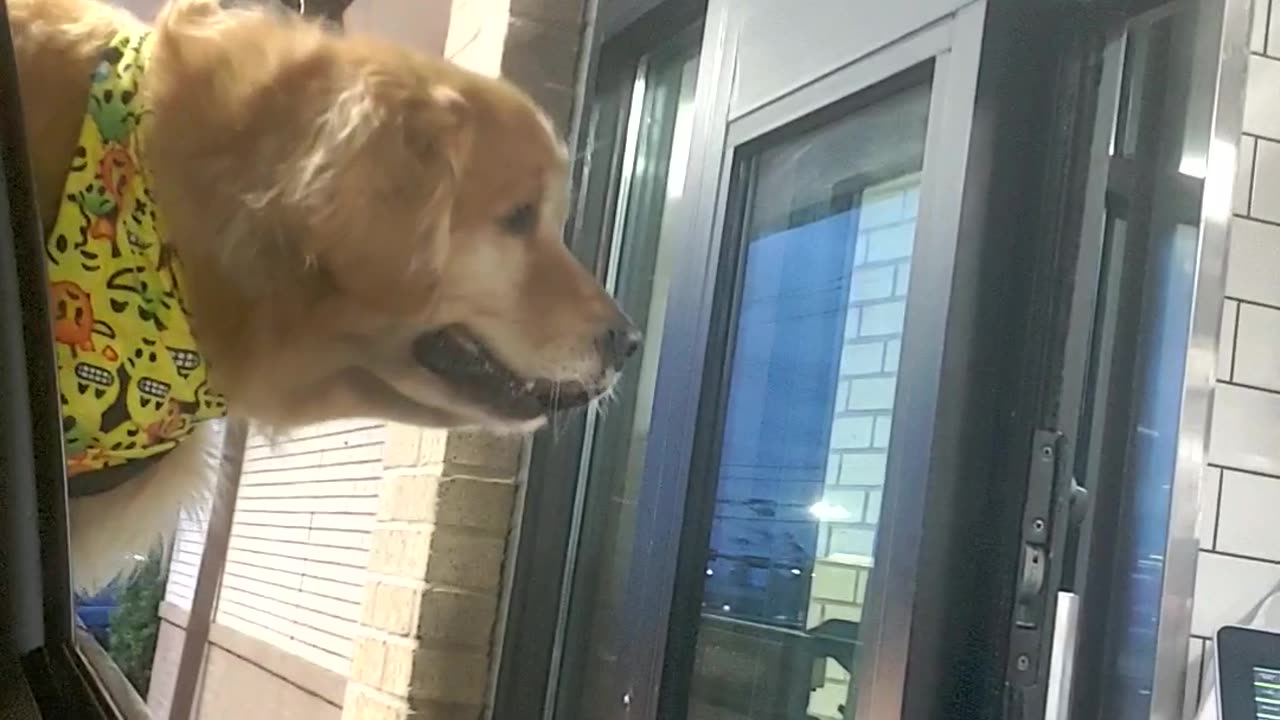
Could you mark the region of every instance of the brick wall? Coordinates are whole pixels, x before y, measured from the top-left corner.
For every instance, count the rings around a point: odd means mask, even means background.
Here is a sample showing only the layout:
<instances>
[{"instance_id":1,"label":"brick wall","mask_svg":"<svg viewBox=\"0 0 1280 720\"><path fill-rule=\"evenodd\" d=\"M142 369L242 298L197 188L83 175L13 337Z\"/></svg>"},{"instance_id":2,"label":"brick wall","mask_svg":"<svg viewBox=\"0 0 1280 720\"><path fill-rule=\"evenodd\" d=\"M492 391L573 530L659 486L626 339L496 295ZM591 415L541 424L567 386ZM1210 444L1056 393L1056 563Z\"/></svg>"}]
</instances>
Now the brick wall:
<instances>
[{"instance_id":1,"label":"brick wall","mask_svg":"<svg viewBox=\"0 0 1280 720\"><path fill-rule=\"evenodd\" d=\"M1280 525L1275 524L1273 509L1280 504L1280 281L1280 163L1280 0L1255 0L1244 131L1236 186L1223 323L1208 468L1202 492L1201 543L1190 656L1188 717L1197 703L1207 669L1205 659L1211 636L1222 625L1239 621L1280 583Z\"/></svg>"},{"instance_id":2,"label":"brick wall","mask_svg":"<svg viewBox=\"0 0 1280 720\"><path fill-rule=\"evenodd\" d=\"M522 439L392 426L384 458L385 472L362 606L361 631L356 641L343 717L349 720L418 718L460 720L482 717L487 703L492 646L516 493L515 481L522 457Z\"/></svg>"}]
</instances>

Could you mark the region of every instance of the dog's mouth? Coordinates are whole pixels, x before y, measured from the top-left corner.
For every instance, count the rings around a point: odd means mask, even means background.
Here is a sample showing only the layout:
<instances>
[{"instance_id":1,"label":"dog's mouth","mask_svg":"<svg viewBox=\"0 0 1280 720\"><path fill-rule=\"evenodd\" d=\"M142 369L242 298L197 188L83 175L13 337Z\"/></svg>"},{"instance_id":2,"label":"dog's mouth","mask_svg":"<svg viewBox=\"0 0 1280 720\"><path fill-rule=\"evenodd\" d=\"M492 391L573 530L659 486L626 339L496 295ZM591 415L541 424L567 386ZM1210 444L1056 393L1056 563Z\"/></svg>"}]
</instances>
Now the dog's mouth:
<instances>
[{"instance_id":1,"label":"dog's mouth","mask_svg":"<svg viewBox=\"0 0 1280 720\"><path fill-rule=\"evenodd\" d=\"M412 355L417 364L441 378L467 400L512 420L530 420L586 405L602 393L600 389L594 390L581 382L523 378L506 366L482 343L462 327L453 326L419 336L412 345Z\"/></svg>"}]
</instances>

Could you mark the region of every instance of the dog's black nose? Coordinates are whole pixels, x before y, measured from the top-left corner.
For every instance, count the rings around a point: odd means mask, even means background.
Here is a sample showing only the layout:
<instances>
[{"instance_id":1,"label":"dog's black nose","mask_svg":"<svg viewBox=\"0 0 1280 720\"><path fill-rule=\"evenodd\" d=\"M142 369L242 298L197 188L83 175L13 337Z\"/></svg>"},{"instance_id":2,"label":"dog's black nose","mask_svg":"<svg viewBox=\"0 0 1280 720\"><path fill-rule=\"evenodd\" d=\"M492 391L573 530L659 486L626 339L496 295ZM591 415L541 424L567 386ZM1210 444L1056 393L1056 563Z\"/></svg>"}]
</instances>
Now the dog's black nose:
<instances>
[{"instance_id":1,"label":"dog's black nose","mask_svg":"<svg viewBox=\"0 0 1280 720\"><path fill-rule=\"evenodd\" d=\"M615 369L620 369L625 363L641 346L643 335L629 320L624 320L621 324L606 331L598 340L600 351L606 363Z\"/></svg>"}]
</instances>

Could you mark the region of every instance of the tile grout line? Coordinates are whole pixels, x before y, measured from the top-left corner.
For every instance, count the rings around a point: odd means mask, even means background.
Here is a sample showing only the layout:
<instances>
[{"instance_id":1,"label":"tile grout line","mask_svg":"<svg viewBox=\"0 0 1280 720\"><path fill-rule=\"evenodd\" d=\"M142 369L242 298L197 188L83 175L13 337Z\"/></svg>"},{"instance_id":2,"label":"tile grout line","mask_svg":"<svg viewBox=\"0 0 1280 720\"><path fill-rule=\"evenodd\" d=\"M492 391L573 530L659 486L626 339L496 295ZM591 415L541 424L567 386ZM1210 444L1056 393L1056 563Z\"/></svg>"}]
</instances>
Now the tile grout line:
<instances>
[{"instance_id":1,"label":"tile grout line","mask_svg":"<svg viewBox=\"0 0 1280 720\"><path fill-rule=\"evenodd\" d=\"M1228 375L1227 382L1234 382L1236 373L1236 365L1239 355L1239 349L1241 308L1241 304L1237 300L1232 331L1231 360L1228 370Z\"/></svg>"},{"instance_id":2,"label":"tile grout line","mask_svg":"<svg viewBox=\"0 0 1280 720\"><path fill-rule=\"evenodd\" d=\"M1226 551L1218 550L1201 549L1200 553L1250 562L1257 564L1280 568L1280 560L1276 560Z\"/></svg>"},{"instance_id":3,"label":"tile grout line","mask_svg":"<svg viewBox=\"0 0 1280 720\"><path fill-rule=\"evenodd\" d=\"M1210 550L1216 550L1218 546L1219 534L1221 526L1222 502L1225 489L1225 472L1222 468L1218 468L1218 491L1215 499L1213 536L1211 542Z\"/></svg>"},{"instance_id":4,"label":"tile grout line","mask_svg":"<svg viewBox=\"0 0 1280 720\"><path fill-rule=\"evenodd\" d=\"M1209 466L1223 470L1274 480L1280 480L1280 475L1272 474L1264 472L1253 470L1217 463L1209 462Z\"/></svg>"}]
</instances>

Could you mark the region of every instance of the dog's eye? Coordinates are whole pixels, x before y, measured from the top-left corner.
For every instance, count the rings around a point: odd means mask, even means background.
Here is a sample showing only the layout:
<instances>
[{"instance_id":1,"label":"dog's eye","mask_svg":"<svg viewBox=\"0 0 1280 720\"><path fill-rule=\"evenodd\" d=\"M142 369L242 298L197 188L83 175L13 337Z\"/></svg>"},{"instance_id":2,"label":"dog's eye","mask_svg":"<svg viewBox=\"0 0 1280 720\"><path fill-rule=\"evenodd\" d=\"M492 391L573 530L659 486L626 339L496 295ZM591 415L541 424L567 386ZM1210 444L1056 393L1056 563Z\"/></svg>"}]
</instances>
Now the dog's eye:
<instances>
[{"instance_id":1,"label":"dog's eye","mask_svg":"<svg viewBox=\"0 0 1280 720\"><path fill-rule=\"evenodd\" d=\"M531 203L527 203L518 206L502 218L500 222L504 231L517 235L527 235L533 231L537 222L537 208Z\"/></svg>"}]
</instances>

